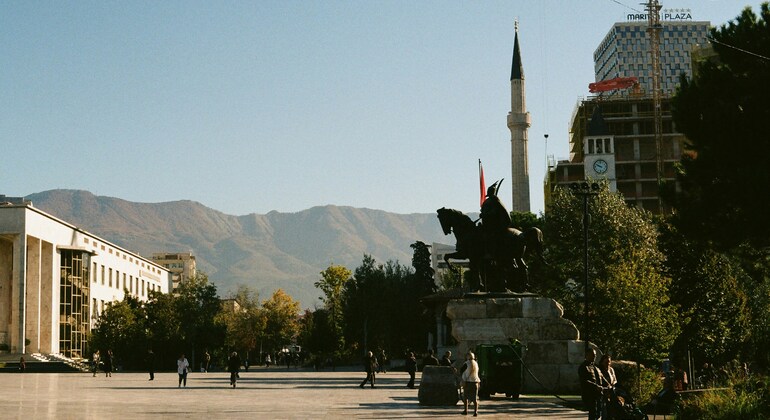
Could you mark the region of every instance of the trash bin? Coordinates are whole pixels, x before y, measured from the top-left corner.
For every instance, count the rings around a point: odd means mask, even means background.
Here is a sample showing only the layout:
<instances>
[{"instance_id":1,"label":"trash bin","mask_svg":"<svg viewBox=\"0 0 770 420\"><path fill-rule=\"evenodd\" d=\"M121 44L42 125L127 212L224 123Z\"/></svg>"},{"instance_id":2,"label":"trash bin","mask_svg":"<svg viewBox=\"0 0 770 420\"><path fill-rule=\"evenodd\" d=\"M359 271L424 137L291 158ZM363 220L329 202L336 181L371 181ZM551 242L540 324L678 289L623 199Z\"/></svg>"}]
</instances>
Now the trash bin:
<instances>
[{"instance_id":1,"label":"trash bin","mask_svg":"<svg viewBox=\"0 0 770 420\"><path fill-rule=\"evenodd\" d=\"M508 397L518 398L521 390L522 382L522 368L521 353L522 347L520 342L513 340L511 344L480 344L476 346L476 354L479 367L479 374L481 381L479 392L479 398L488 399L492 394L503 393Z\"/></svg>"}]
</instances>

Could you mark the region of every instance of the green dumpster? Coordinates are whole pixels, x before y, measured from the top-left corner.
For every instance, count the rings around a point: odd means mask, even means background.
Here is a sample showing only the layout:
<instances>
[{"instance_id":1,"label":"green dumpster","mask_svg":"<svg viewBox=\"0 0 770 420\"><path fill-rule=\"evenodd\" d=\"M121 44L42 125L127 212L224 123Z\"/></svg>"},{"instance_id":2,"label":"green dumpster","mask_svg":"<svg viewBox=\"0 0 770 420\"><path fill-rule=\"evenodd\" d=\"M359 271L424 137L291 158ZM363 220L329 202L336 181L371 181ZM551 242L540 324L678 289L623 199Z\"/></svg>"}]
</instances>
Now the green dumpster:
<instances>
[{"instance_id":1,"label":"green dumpster","mask_svg":"<svg viewBox=\"0 0 770 420\"><path fill-rule=\"evenodd\" d=\"M492 394L503 393L507 396L515 399L519 397L522 384L522 366L521 355L522 347L520 342L513 340L512 344L480 344L475 347L481 382L479 390L479 398L488 399Z\"/></svg>"}]
</instances>

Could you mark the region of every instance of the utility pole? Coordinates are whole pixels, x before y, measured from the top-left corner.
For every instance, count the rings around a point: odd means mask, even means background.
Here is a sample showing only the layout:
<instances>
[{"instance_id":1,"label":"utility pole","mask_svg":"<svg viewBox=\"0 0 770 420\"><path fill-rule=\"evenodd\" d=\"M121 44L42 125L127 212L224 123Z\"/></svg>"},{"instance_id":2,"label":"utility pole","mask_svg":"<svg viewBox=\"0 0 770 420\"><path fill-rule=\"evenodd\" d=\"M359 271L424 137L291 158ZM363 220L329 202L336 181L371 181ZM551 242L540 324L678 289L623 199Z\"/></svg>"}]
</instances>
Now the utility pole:
<instances>
[{"instance_id":1,"label":"utility pole","mask_svg":"<svg viewBox=\"0 0 770 420\"><path fill-rule=\"evenodd\" d=\"M662 6L659 4L658 0L648 0L648 2L643 4L647 10L648 20L648 28L652 73L652 89L654 117L654 133L656 152L656 164L657 182L659 189L662 188L663 178L662 133L661 77L660 36L662 27L659 13ZM658 197L659 212L663 213L662 200L659 192Z\"/></svg>"}]
</instances>

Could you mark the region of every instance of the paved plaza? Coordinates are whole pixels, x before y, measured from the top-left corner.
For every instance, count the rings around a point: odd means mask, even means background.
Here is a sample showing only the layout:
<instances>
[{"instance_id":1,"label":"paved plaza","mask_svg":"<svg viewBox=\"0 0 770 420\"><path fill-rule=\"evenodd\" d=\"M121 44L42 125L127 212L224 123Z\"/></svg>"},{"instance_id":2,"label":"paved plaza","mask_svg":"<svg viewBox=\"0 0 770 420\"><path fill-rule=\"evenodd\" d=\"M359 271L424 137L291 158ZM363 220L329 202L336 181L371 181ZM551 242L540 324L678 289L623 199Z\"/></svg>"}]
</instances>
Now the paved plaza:
<instances>
[{"instance_id":1,"label":"paved plaza","mask_svg":"<svg viewBox=\"0 0 770 420\"><path fill-rule=\"evenodd\" d=\"M317 372L262 368L242 373L236 389L229 388L229 374L221 372L190 373L186 388L178 389L176 372L158 372L154 381L148 381L148 375L143 373L114 373L109 379L103 373L94 378L91 373L0 373L0 418L37 419L53 418L73 419L172 418L214 419L264 418L269 419L359 418L366 419L435 418L461 418L462 404L452 407L426 407L418 404L418 390L405 388L409 376L403 372L390 372L378 375L375 389L357 387L366 374L355 370ZM583 419L587 414L547 401L546 397L522 396L518 401L500 397L481 402L479 416L484 418L531 419Z\"/></svg>"}]
</instances>

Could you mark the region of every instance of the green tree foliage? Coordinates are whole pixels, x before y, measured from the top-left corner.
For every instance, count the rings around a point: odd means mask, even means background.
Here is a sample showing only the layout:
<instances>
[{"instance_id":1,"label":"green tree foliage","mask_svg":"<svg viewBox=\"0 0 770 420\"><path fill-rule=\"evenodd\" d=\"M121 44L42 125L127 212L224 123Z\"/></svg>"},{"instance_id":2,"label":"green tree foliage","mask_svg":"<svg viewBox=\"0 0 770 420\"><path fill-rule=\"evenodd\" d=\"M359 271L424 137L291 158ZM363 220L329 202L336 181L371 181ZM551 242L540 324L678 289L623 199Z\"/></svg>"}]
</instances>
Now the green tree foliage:
<instances>
[{"instance_id":1,"label":"green tree foliage","mask_svg":"<svg viewBox=\"0 0 770 420\"><path fill-rule=\"evenodd\" d=\"M383 348L390 349L394 344L394 333L398 325L396 318L399 305L398 298L403 290L402 285L409 270L400 264L389 261L386 265L379 264L369 255L364 255L362 265L355 269L353 277L345 286L344 309L345 337L346 342L354 352L370 349Z\"/></svg>"},{"instance_id":2,"label":"green tree foliage","mask_svg":"<svg viewBox=\"0 0 770 420\"><path fill-rule=\"evenodd\" d=\"M745 276L739 276L740 285L748 299L748 311L750 315L749 328L749 338L745 340L745 345L741 360L751 361L756 369L767 372L770 368L770 354L767 350L770 346L770 254L765 250L759 250L747 245L742 245L731 251L729 255L734 262L740 266Z\"/></svg>"},{"instance_id":3,"label":"green tree foliage","mask_svg":"<svg viewBox=\"0 0 770 420\"><path fill-rule=\"evenodd\" d=\"M388 354L401 354L406 348L421 349L425 346L427 333L433 330L433 321L420 299L436 290L430 259L429 247L420 241L411 245L415 252L412 260L414 268L410 268L390 260L385 264L379 264L369 255L365 255L361 265L355 269L353 276L345 285L344 296L344 323L345 339L349 349L357 355L366 350L384 349Z\"/></svg>"},{"instance_id":4,"label":"green tree foliage","mask_svg":"<svg viewBox=\"0 0 770 420\"><path fill-rule=\"evenodd\" d=\"M316 355L316 360L324 360L330 356L339 357L344 349L339 347L339 340L336 335L339 332L331 330L330 312L325 308L319 308L313 311L306 310L300 320L300 333L297 341L305 349Z\"/></svg>"},{"instance_id":5,"label":"green tree foliage","mask_svg":"<svg viewBox=\"0 0 770 420\"><path fill-rule=\"evenodd\" d=\"M700 64L692 80L683 79L672 104L673 117L679 130L687 136L691 153L682 158L680 178L682 188L674 203L677 209L675 222L688 236L706 239L727 249L748 240L753 246L764 247L770 245L770 200L766 199L770 186L770 176L765 157L770 156L770 72L770 17L769 4L763 3L759 17L747 8L733 21L719 28L711 29L711 35L716 42L711 44L718 57Z\"/></svg>"},{"instance_id":6,"label":"green tree foliage","mask_svg":"<svg viewBox=\"0 0 770 420\"><path fill-rule=\"evenodd\" d=\"M463 273L459 268L456 270L447 270L440 273L438 281L438 290L448 290L456 288L461 288L463 283Z\"/></svg>"},{"instance_id":7,"label":"green tree foliage","mask_svg":"<svg viewBox=\"0 0 770 420\"><path fill-rule=\"evenodd\" d=\"M123 301L114 302L107 306L97 321L91 337L91 347L95 350L99 350L104 354L111 349L115 358L115 362L128 367L139 366L147 351L147 340L145 332L146 323L142 306L138 300L130 296L126 296Z\"/></svg>"},{"instance_id":8,"label":"green tree foliage","mask_svg":"<svg viewBox=\"0 0 770 420\"><path fill-rule=\"evenodd\" d=\"M657 231L648 212L627 206L620 195L609 192L606 186L597 195L589 198L589 239L590 317L589 340L620 357L638 358L642 360L655 359L670 347L679 330L674 309L669 304L667 296L670 280L660 275L663 256L657 249ZM546 253L550 263L543 278L548 280L540 285L543 294L555 298L565 306L565 317L576 322L580 330L584 332L583 207L583 199L564 189L554 191L552 203L548 209L544 227Z\"/></svg>"},{"instance_id":9,"label":"green tree foliage","mask_svg":"<svg viewBox=\"0 0 770 420\"><path fill-rule=\"evenodd\" d=\"M172 294L165 294L158 292L151 292L148 301L144 303L147 326L146 330L147 336L148 348L154 350L157 366L171 366L181 352L190 352L185 347L182 340L183 328L180 315L176 307L176 297Z\"/></svg>"},{"instance_id":10,"label":"green tree foliage","mask_svg":"<svg viewBox=\"0 0 770 420\"><path fill-rule=\"evenodd\" d=\"M237 288L236 292L229 297L238 303L232 307L228 305L223 305L216 319L225 325L226 331L225 344L230 348L238 351L245 356L257 348L259 341L263 336L266 324L266 316L259 304L258 294L247 286L242 285Z\"/></svg>"},{"instance_id":11,"label":"green tree foliage","mask_svg":"<svg viewBox=\"0 0 770 420\"><path fill-rule=\"evenodd\" d=\"M268 300L263 301L262 305L265 315L264 349L280 350L285 345L294 343L299 331L299 303L281 289L277 289Z\"/></svg>"},{"instance_id":12,"label":"green tree foliage","mask_svg":"<svg viewBox=\"0 0 770 420\"><path fill-rule=\"evenodd\" d=\"M183 347L182 351L191 356L190 362L195 365L206 349L220 348L226 333L226 326L219 321L217 316L221 309L221 302L217 294L217 289L214 284L210 283L206 274L198 273L197 275L180 284L173 302L174 309L177 313L180 326L179 332Z\"/></svg>"},{"instance_id":13,"label":"green tree foliage","mask_svg":"<svg viewBox=\"0 0 770 420\"><path fill-rule=\"evenodd\" d=\"M327 337L328 342L321 343L317 343L320 347L317 349L326 352L332 351L337 352L343 350L345 344L343 332L343 293L346 282L351 278L352 272L343 266L336 265L332 265L320 273L322 278L313 285L318 288L325 294L320 298L324 303L326 311L314 321L317 328L327 331L329 334ZM328 325L320 325L319 322L324 322Z\"/></svg>"},{"instance_id":14,"label":"green tree foliage","mask_svg":"<svg viewBox=\"0 0 770 420\"><path fill-rule=\"evenodd\" d=\"M511 227L521 230L532 227L537 227L542 229L543 225L543 220L537 217L534 213L528 212L519 212L513 211L510 212L511 218Z\"/></svg>"},{"instance_id":15,"label":"green tree foliage","mask_svg":"<svg viewBox=\"0 0 770 420\"><path fill-rule=\"evenodd\" d=\"M434 271L432 267L432 260L430 246L420 241L418 241L410 245L413 250L412 267L414 270L411 280L415 289L414 292L421 297L436 292L437 288L434 278Z\"/></svg>"},{"instance_id":16,"label":"green tree foliage","mask_svg":"<svg viewBox=\"0 0 770 420\"><path fill-rule=\"evenodd\" d=\"M730 258L698 243L687 239L669 225L664 225L661 246L668 258L665 264L666 273L673 279L670 294L673 302L677 304L682 322L682 334L677 338L676 352L683 357L688 349L697 361L706 361L720 365L732 360L745 344L749 336L749 313L748 300L740 280L745 274Z\"/></svg>"}]
</instances>

